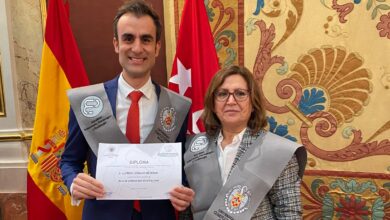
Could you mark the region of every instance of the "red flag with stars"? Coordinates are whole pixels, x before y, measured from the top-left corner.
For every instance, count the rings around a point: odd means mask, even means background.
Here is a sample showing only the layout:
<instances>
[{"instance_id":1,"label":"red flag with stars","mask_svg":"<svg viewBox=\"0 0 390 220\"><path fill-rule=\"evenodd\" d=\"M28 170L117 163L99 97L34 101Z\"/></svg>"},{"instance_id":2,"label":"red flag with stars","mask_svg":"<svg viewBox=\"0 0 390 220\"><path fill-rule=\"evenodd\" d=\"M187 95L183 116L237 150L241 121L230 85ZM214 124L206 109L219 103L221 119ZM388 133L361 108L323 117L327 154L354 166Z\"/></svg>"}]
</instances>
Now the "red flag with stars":
<instances>
[{"instance_id":1,"label":"red flag with stars","mask_svg":"<svg viewBox=\"0 0 390 220\"><path fill-rule=\"evenodd\" d=\"M204 127L200 119L203 109L204 96L210 81L213 76L219 69L218 59L214 45L214 41L205 8L204 1L194 0L186 0L183 10L180 25L176 53L173 64L171 76L168 87L182 95L189 97L192 101L192 105L190 110L189 125L188 130L192 133L198 133L204 131Z\"/></svg>"}]
</instances>

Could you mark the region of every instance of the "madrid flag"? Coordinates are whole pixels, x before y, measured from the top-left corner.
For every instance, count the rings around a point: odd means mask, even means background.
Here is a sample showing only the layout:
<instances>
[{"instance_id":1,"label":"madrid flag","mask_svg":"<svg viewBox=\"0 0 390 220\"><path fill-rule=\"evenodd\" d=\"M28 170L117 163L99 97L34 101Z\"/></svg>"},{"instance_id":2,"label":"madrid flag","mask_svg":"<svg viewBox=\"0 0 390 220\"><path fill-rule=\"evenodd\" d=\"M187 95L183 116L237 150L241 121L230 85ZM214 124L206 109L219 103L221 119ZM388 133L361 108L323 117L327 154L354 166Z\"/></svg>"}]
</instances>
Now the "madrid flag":
<instances>
[{"instance_id":1,"label":"madrid flag","mask_svg":"<svg viewBox=\"0 0 390 220\"><path fill-rule=\"evenodd\" d=\"M205 130L204 128L200 120L199 120L203 110L203 106L204 96L210 81L214 74L219 70L219 66L213 38L207 16L205 6L203 0L186 0L183 10L180 25L176 53L173 64L171 76L168 87L182 95L189 97L192 101L188 130L192 133L198 133Z\"/></svg>"},{"instance_id":2,"label":"madrid flag","mask_svg":"<svg viewBox=\"0 0 390 220\"><path fill-rule=\"evenodd\" d=\"M48 9L41 64L39 85L34 126L33 137L30 149L27 180L27 196L28 218L32 220L38 219L42 220L63 219L81 219L81 211L82 207L71 207L70 196L65 186L62 182L60 170L58 166L61 154L62 154L67 134L68 115L70 106L66 94L66 90L70 88L82 86L89 84L88 78L78 51L76 43L72 33L65 7L62 0L50 0L48 4Z\"/></svg>"}]
</instances>

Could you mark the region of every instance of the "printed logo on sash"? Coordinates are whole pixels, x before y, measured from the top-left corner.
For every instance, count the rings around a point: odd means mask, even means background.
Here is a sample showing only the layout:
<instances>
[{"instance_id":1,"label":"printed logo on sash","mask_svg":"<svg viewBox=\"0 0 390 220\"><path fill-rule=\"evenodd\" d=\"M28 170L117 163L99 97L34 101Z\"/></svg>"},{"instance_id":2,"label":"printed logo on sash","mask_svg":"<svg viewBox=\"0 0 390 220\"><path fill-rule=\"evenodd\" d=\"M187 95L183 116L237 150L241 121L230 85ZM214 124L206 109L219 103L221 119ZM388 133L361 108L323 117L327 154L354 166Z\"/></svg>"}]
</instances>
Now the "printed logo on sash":
<instances>
[{"instance_id":1,"label":"printed logo on sash","mask_svg":"<svg viewBox=\"0 0 390 220\"><path fill-rule=\"evenodd\" d=\"M89 118L97 116L103 109L103 103L101 99L99 97L95 96L88 96L82 101L81 106L81 112L84 116Z\"/></svg>"},{"instance_id":2,"label":"printed logo on sash","mask_svg":"<svg viewBox=\"0 0 390 220\"><path fill-rule=\"evenodd\" d=\"M190 149L192 153L193 152L197 152L205 148L208 144L208 138L205 136L200 136L196 138L192 144Z\"/></svg>"},{"instance_id":3,"label":"printed logo on sash","mask_svg":"<svg viewBox=\"0 0 390 220\"><path fill-rule=\"evenodd\" d=\"M174 130L176 127L175 123L176 121L176 112L174 108L166 107L161 111L160 116L160 118L161 124L163 128L166 132L170 132Z\"/></svg>"},{"instance_id":4,"label":"printed logo on sash","mask_svg":"<svg viewBox=\"0 0 390 220\"><path fill-rule=\"evenodd\" d=\"M236 185L231 189L229 191L226 195L225 198L225 206L228 212L232 214L238 214L243 212L247 210L250 202L251 192L249 191L247 186Z\"/></svg>"}]
</instances>

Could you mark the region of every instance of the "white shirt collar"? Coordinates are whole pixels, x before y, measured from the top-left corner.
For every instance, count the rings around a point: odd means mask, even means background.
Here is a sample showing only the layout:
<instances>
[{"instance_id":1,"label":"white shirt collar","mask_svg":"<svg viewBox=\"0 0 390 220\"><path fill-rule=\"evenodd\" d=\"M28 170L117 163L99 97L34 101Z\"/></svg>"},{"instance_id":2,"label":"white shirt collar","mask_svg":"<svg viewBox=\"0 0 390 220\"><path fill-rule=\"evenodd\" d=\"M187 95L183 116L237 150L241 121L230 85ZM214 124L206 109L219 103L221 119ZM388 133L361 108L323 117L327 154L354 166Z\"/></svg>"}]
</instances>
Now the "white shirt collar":
<instances>
[{"instance_id":1,"label":"white shirt collar","mask_svg":"<svg viewBox=\"0 0 390 220\"><path fill-rule=\"evenodd\" d=\"M122 74L120 74L118 81L118 92L119 92L124 96L122 97L127 97L129 93L135 90L134 88L127 83L124 79ZM145 98L150 99L151 99L151 97L155 91L155 89L150 77L149 77L148 81L139 89L137 90L142 92Z\"/></svg>"},{"instance_id":2,"label":"white shirt collar","mask_svg":"<svg viewBox=\"0 0 390 220\"><path fill-rule=\"evenodd\" d=\"M242 140L244 134L247 128L244 128L241 132L234 136L233 139L232 143L227 146L231 145L236 146L238 147ZM222 130L220 130L217 140L218 147L219 145L220 147L223 140L223 137Z\"/></svg>"},{"instance_id":3,"label":"white shirt collar","mask_svg":"<svg viewBox=\"0 0 390 220\"><path fill-rule=\"evenodd\" d=\"M246 130L246 128L239 132L241 133L235 135L233 138L232 143L228 144L222 150L221 142L222 144L223 137L222 132L221 130L217 139L218 151L217 149L218 155L218 161L221 173L221 178L223 182L224 185L226 181L230 172L232 165L235 159L244 134Z\"/></svg>"}]
</instances>

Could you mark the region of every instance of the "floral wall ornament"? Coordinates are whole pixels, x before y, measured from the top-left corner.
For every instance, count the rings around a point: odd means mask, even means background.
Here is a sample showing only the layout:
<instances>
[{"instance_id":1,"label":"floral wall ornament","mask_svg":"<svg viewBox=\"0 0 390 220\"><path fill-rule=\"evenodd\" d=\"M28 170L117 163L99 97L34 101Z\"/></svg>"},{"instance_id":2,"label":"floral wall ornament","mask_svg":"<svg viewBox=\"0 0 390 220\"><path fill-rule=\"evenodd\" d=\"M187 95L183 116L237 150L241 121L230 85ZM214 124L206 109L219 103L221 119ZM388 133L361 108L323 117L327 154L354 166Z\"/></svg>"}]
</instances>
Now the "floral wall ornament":
<instances>
[{"instance_id":1,"label":"floral wall ornament","mask_svg":"<svg viewBox=\"0 0 390 220\"><path fill-rule=\"evenodd\" d=\"M389 10L390 10L390 6L383 0L368 0L367 2L366 9L368 10L373 9L371 14L371 18L374 19L377 17L378 13L382 13L382 11Z\"/></svg>"},{"instance_id":2,"label":"floral wall ornament","mask_svg":"<svg viewBox=\"0 0 390 220\"><path fill-rule=\"evenodd\" d=\"M379 32L379 36L382 37L388 37L386 38L390 39L390 12L386 13L388 14L384 14L380 17L380 21L377 25L376 28L377 28Z\"/></svg>"},{"instance_id":3,"label":"floral wall ornament","mask_svg":"<svg viewBox=\"0 0 390 220\"><path fill-rule=\"evenodd\" d=\"M271 53L274 44L273 41L275 38L275 27L272 23L269 28L267 28L265 22L262 20L260 20L255 22L255 26L256 24L260 30L261 36L260 43L257 55L255 64L253 70L254 68L253 75L254 73L256 79L260 81L265 74L271 66L277 63L281 65L285 64L284 63L284 58L276 55L272 56Z\"/></svg>"},{"instance_id":4,"label":"floral wall ornament","mask_svg":"<svg viewBox=\"0 0 390 220\"><path fill-rule=\"evenodd\" d=\"M379 31L379 36L381 37L390 39L390 11L386 15L386 11L390 10L390 5L384 0L367 0L366 7L367 12L371 10L371 19L373 20L377 18L378 14L380 15L379 20L375 28ZM360 1L356 0L352 2L343 4L338 4L338 0L333 0L330 8L325 1L326 0L321 0L321 3L326 7L330 9L335 9L338 14L339 20L340 23L344 24L347 22L346 17L349 14L354 10L354 4L360 4ZM340 34L337 33L347 34L346 33L342 33L341 29L338 25L334 25L332 31L332 32L336 33L336 36ZM325 33L327 34L331 33L327 30L329 26L329 18L327 23L323 26L326 30ZM328 16L328 18L330 17L332 16ZM335 34L331 34L331 36Z\"/></svg>"},{"instance_id":5,"label":"floral wall ornament","mask_svg":"<svg viewBox=\"0 0 390 220\"><path fill-rule=\"evenodd\" d=\"M297 26L300 20L303 12L303 0L290 0L290 4L287 4L287 0L269 0L264 5L259 1L256 7L256 12L261 7L264 17L275 18L280 17L281 19L282 14L285 15L285 25L285 30L283 34L274 46L270 49L275 50L279 46L293 33ZM254 19L256 18L250 18L246 21L246 25L248 36L252 33L253 29ZM248 30L248 26L252 28L252 30ZM253 13L255 15L259 15L259 13Z\"/></svg>"},{"instance_id":6,"label":"floral wall ornament","mask_svg":"<svg viewBox=\"0 0 390 220\"><path fill-rule=\"evenodd\" d=\"M390 142L388 138L381 141L373 141L376 136L390 129L390 123L383 126L370 138L365 141L362 140L362 132L358 129L349 131L353 137L351 142L338 150L331 150L317 146L309 136L309 130L313 129L321 137L332 137L341 125L349 123L363 112L365 107L369 102L369 98L372 91L371 74L369 70L363 66L364 62L363 58L357 53L349 53L342 47L323 46L322 48L315 48L298 58L298 62L291 66L291 71L287 78L279 82L276 88L276 92L280 98L286 100L286 106L276 106L264 95L263 99L267 110L274 113L279 114L290 112L303 122L299 131L302 144L306 146L309 152L319 158L329 161L349 161L376 155L390 155ZM276 63L283 63L277 56L271 56L269 52L274 38L272 24L268 30L260 20L258 24L262 33L261 41L254 69L254 73L260 85L262 84L269 67ZM282 136L287 135L283 132Z\"/></svg>"},{"instance_id":7,"label":"floral wall ornament","mask_svg":"<svg viewBox=\"0 0 390 220\"><path fill-rule=\"evenodd\" d=\"M334 16L327 16L326 19L327 22L323 25L325 31L324 32L327 36L335 38L341 36L345 38L348 38L348 33L339 25L340 24L332 21L336 20L334 18Z\"/></svg>"},{"instance_id":8,"label":"floral wall ornament","mask_svg":"<svg viewBox=\"0 0 390 220\"><path fill-rule=\"evenodd\" d=\"M213 0L211 3L211 8L208 6L206 6L209 18L216 23L210 27L212 27L212 33L214 38L214 42L217 52L225 48L226 59L221 66L226 66L230 65L236 61L238 55L230 43L235 42L237 37L235 32L228 28L232 23L236 16L234 9L230 7L226 7L222 1L218 0Z\"/></svg>"},{"instance_id":9,"label":"floral wall ornament","mask_svg":"<svg viewBox=\"0 0 390 220\"><path fill-rule=\"evenodd\" d=\"M260 15L260 10L262 14L268 17L272 17L274 18L278 17L286 11L287 7L287 0L267 0L265 4L264 0L258 0L257 3L256 8L254 13L253 11L253 15L256 16Z\"/></svg>"},{"instance_id":10,"label":"floral wall ornament","mask_svg":"<svg viewBox=\"0 0 390 220\"><path fill-rule=\"evenodd\" d=\"M388 68L384 66L385 67L381 67L381 68L383 71L383 73L380 79L381 83L384 89L385 87L386 91L388 89L390 89L390 71L388 71Z\"/></svg>"},{"instance_id":11,"label":"floral wall ornament","mask_svg":"<svg viewBox=\"0 0 390 220\"><path fill-rule=\"evenodd\" d=\"M291 0L292 8L288 10L287 14L287 18L285 22L286 24L286 29L283 35L280 40L276 43L274 48L271 49L274 50L278 47L285 41L286 41L289 36L294 32L298 25L302 17L303 11L303 0Z\"/></svg>"},{"instance_id":12,"label":"floral wall ornament","mask_svg":"<svg viewBox=\"0 0 390 220\"><path fill-rule=\"evenodd\" d=\"M291 72L288 78L295 80L302 88L304 92L300 105L300 108L305 115L314 113L313 110L308 111L307 108L313 109L315 106L316 111L324 110L332 114L337 121L338 126L346 122L350 122L354 117L359 115L363 111L363 107L368 104L369 99L369 95L372 91L371 74L369 70L363 67L363 59L358 53L348 53L344 47L334 47L324 46L319 49L311 49L308 53L301 56L296 63L291 66ZM308 103L308 98L309 94L307 90L315 91L317 98L314 102ZM302 109L304 106L306 109Z\"/></svg>"},{"instance_id":13,"label":"floral wall ornament","mask_svg":"<svg viewBox=\"0 0 390 220\"><path fill-rule=\"evenodd\" d=\"M253 11L253 15L259 15L260 12L263 7L264 9L264 0L257 0L256 9L254 13Z\"/></svg>"},{"instance_id":14,"label":"floral wall ornament","mask_svg":"<svg viewBox=\"0 0 390 220\"><path fill-rule=\"evenodd\" d=\"M298 139L289 134L288 125L278 124L278 123L273 116L269 117L267 115L267 118L269 126L269 131L278 135L286 138L292 141L296 142L297 140Z\"/></svg>"},{"instance_id":15,"label":"floral wall ornament","mask_svg":"<svg viewBox=\"0 0 390 220\"><path fill-rule=\"evenodd\" d=\"M347 21L345 17L350 13L351 13L354 7L354 4L352 3L348 3L341 5L340 6L337 2L337 0L333 0L332 3L332 8L336 10L339 14L339 19L340 23L346 23Z\"/></svg>"},{"instance_id":16,"label":"floral wall ornament","mask_svg":"<svg viewBox=\"0 0 390 220\"><path fill-rule=\"evenodd\" d=\"M340 47L334 48L325 46L320 49L313 49L299 58L297 63L292 65L290 75L284 80L280 81L276 89L279 97L284 99L289 98L292 93L291 89L295 90L296 98L290 102L296 106L305 116L321 110L325 110L331 113L337 121L337 126L350 121L361 113L364 106L368 104L369 99L369 95L372 91L372 86L370 81L371 75L368 69L362 68L363 62L362 58L356 53L352 53L348 54L344 48ZM269 68L276 63L283 64L283 57L271 56L269 48L273 45L272 40L274 39L273 28L272 24L269 29L265 28L264 23L260 22L258 24L262 32L261 42L254 67L254 73L257 80L261 84L266 73ZM283 113L287 111L285 107L278 108L274 106L264 97L266 105L271 112L278 113Z\"/></svg>"},{"instance_id":17,"label":"floral wall ornament","mask_svg":"<svg viewBox=\"0 0 390 220\"><path fill-rule=\"evenodd\" d=\"M325 174L316 171L310 172L310 176L307 176L302 186L302 195L304 202L303 208L304 210L303 219L378 219L387 219L385 214L389 211L390 201L390 195L388 191L390 182L389 182L377 175L370 176L363 174L358 177L355 174L348 172L326 172ZM346 179L351 175L356 176L356 178ZM377 195L375 197L370 195Z\"/></svg>"},{"instance_id":18,"label":"floral wall ornament","mask_svg":"<svg viewBox=\"0 0 390 220\"><path fill-rule=\"evenodd\" d=\"M360 130L356 130L352 131L354 135L352 140L349 145L345 146L338 150L327 150L326 145L320 148L310 140L308 133L309 128L306 124L302 124L300 132L301 137L301 141L308 151L317 157L329 161L337 161L341 162L352 161L372 156L383 155L390 155L390 143L389 139L385 139L378 141L374 141L370 138L365 142L363 142L362 131ZM318 120L320 121L315 125L315 131L319 136L326 137L330 137L335 134L337 129L335 125L336 123L335 119L330 114L323 112L317 112L309 117L309 121ZM389 129L387 128L386 130L382 130L381 133Z\"/></svg>"},{"instance_id":19,"label":"floral wall ornament","mask_svg":"<svg viewBox=\"0 0 390 220\"><path fill-rule=\"evenodd\" d=\"M390 10L390 5L384 1L382 0L368 0L367 3L366 7L367 11L372 9L371 18L375 20L379 12L379 14L381 14L379 21L376 27L379 32L379 36L382 37L390 39L390 13L389 11L386 15L385 11Z\"/></svg>"}]
</instances>

